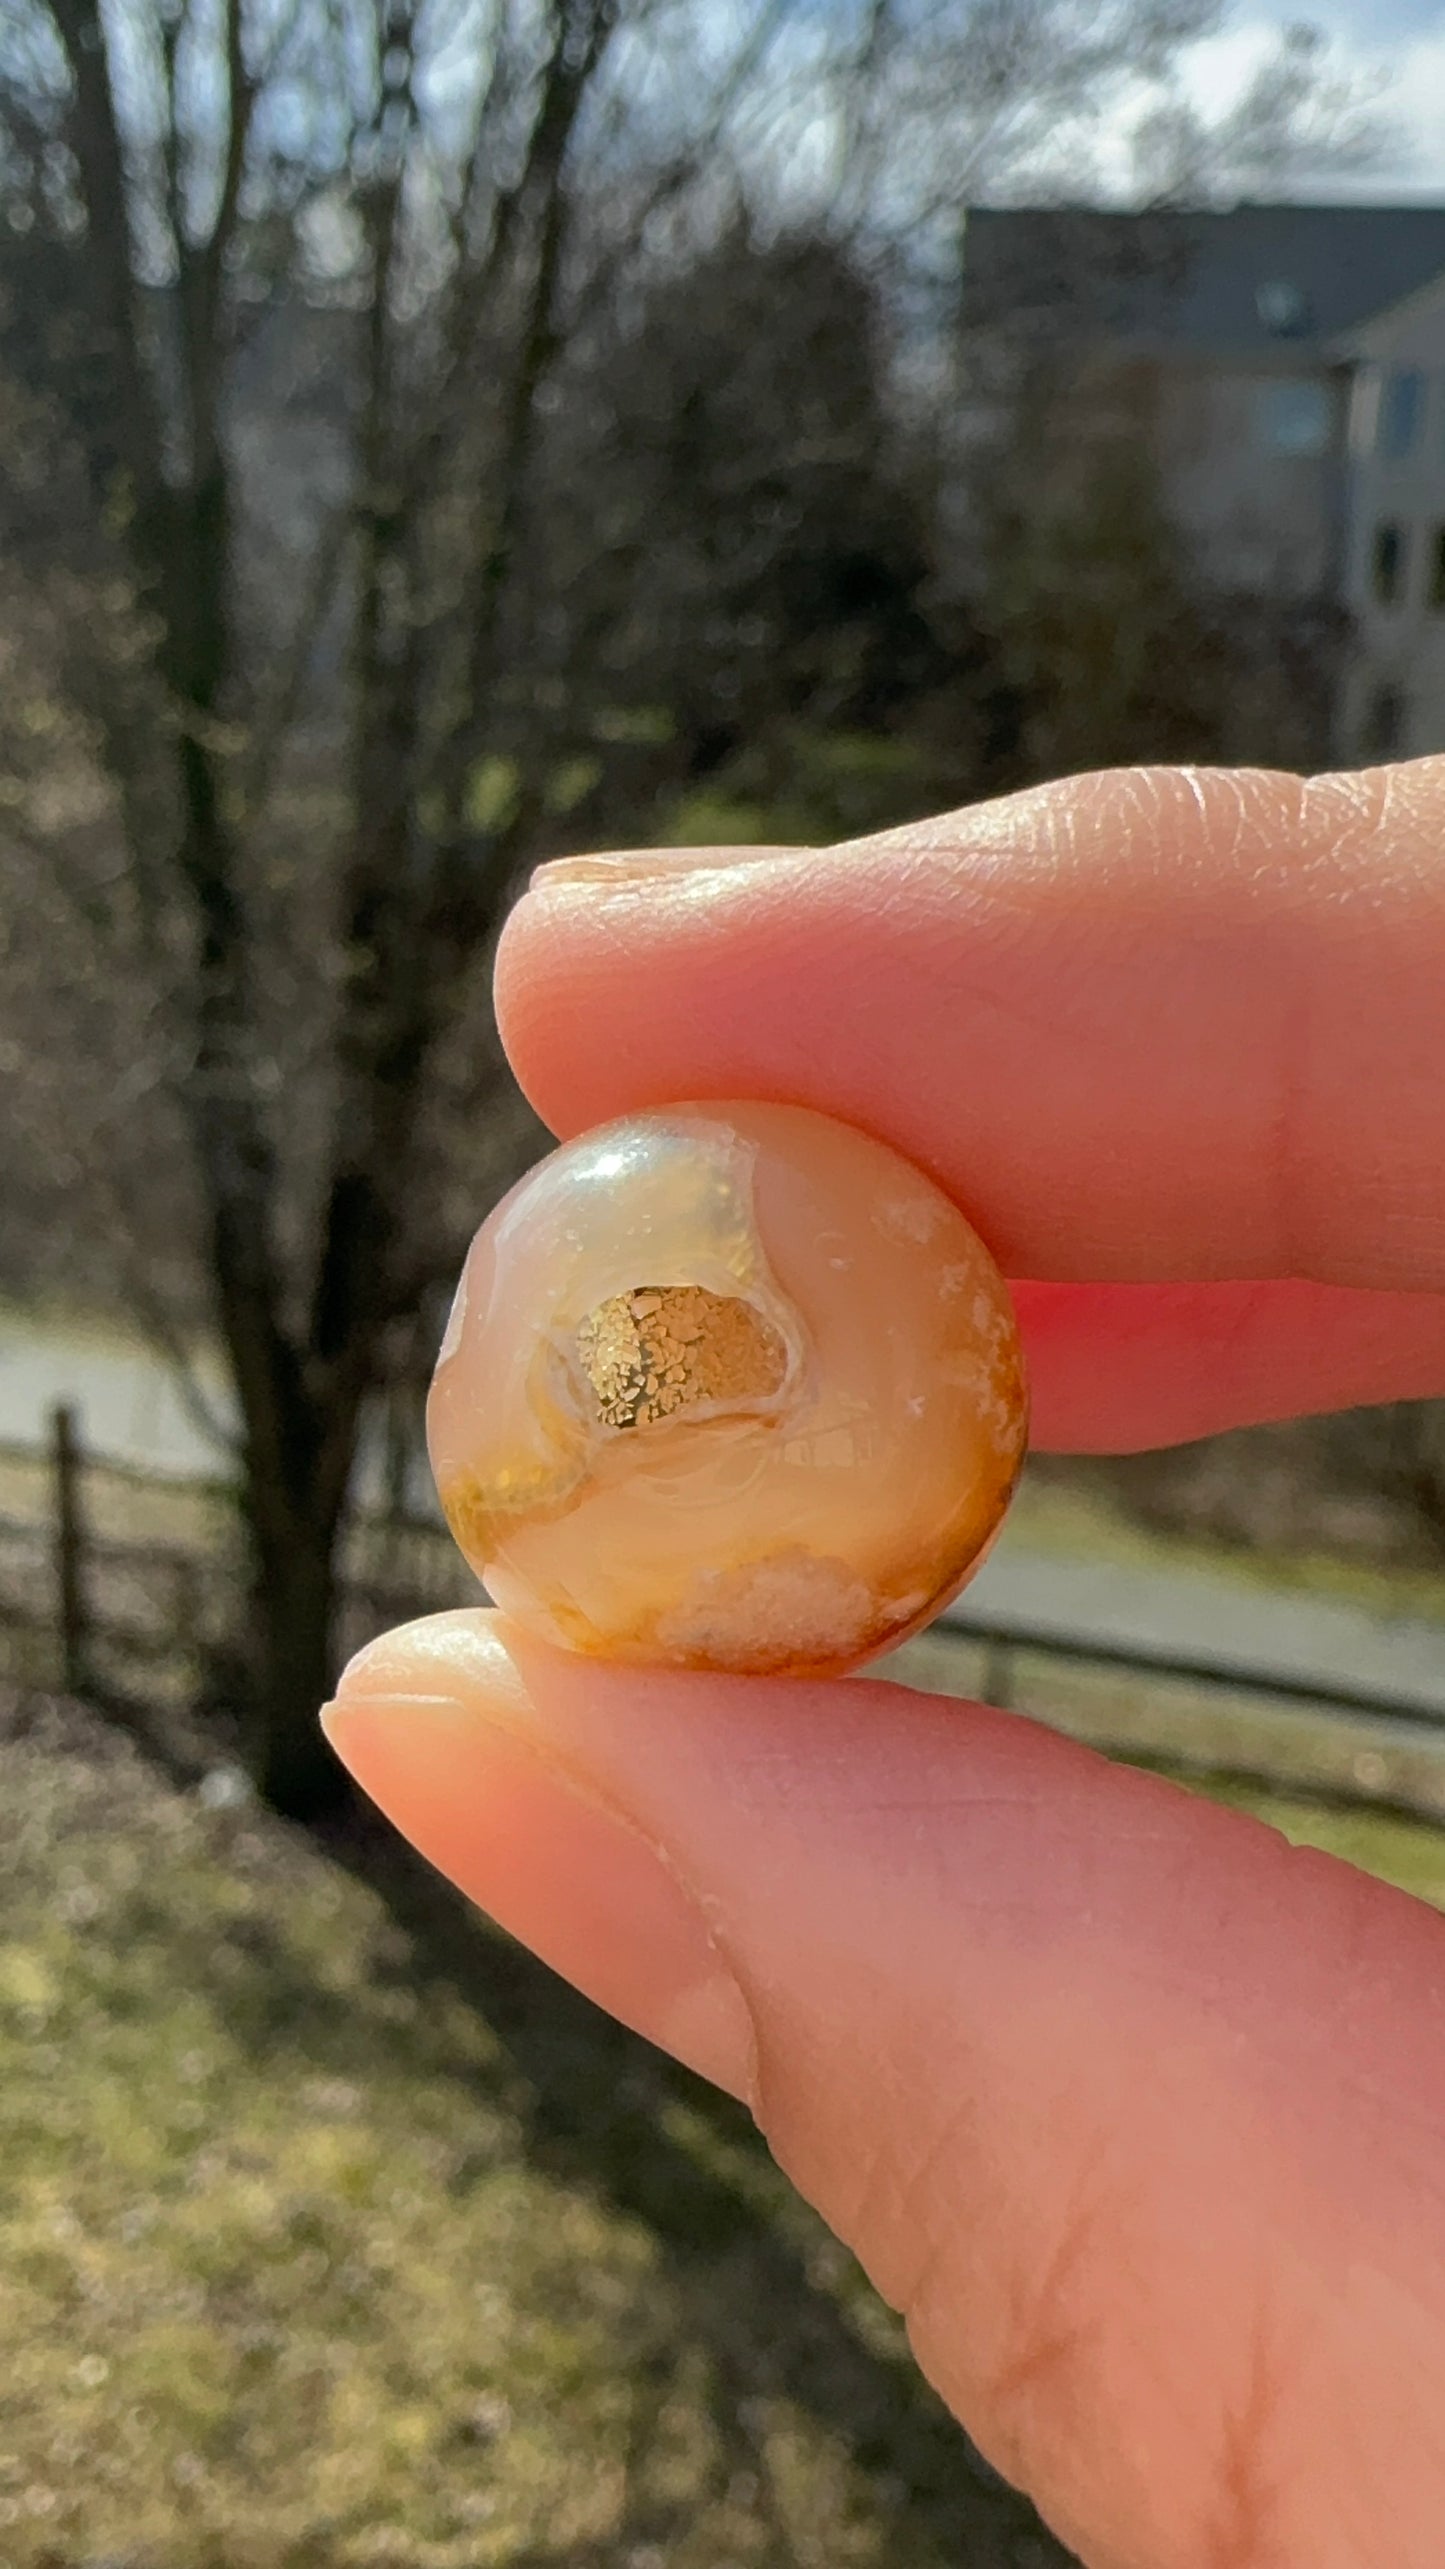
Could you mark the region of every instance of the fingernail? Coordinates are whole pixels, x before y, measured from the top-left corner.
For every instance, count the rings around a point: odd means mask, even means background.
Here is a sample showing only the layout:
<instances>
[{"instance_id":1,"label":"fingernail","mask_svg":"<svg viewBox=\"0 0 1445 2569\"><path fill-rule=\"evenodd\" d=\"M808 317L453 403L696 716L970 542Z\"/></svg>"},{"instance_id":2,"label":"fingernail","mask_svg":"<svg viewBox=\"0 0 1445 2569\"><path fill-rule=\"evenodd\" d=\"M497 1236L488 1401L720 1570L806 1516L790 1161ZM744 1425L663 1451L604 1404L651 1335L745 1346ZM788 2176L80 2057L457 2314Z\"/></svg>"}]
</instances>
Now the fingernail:
<instances>
[{"instance_id":1,"label":"fingernail","mask_svg":"<svg viewBox=\"0 0 1445 2569\"><path fill-rule=\"evenodd\" d=\"M577 885L619 889L708 872L728 873L781 860L805 851L770 845L627 849L551 860L536 868L530 880L535 890L569 889Z\"/></svg>"},{"instance_id":2,"label":"fingernail","mask_svg":"<svg viewBox=\"0 0 1445 2569\"><path fill-rule=\"evenodd\" d=\"M657 1846L528 1731L533 1718L515 1665L474 1616L464 1646L419 1657L407 1634L392 1635L354 1661L321 1718L331 1744L355 1778L420 1851L481 1908L594 2001L706 2078L741 2098L751 2089L754 2045L750 2010L699 1906Z\"/></svg>"}]
</instances>

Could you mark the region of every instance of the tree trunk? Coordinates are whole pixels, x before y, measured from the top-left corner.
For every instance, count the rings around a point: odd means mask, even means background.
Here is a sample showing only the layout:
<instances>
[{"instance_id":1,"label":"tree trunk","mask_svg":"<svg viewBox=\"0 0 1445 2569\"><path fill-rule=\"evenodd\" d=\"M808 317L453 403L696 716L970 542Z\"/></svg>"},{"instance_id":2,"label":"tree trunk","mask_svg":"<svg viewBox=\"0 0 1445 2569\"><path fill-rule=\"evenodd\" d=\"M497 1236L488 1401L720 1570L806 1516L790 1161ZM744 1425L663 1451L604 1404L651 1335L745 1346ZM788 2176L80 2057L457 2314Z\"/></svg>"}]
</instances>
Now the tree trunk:
<instances>
[{"instance_id":1,"label":"tree trunk","mask_svg":"<svg viewBox=\"0 0 1445 2569\"><path fill-rule=\"evenodd\" d=\"M252 1772L259 1792L270 1806L289 1818L309 1822L344 1803L350 1785L319 1728L318 1711L332 1692L335 1675L335 1625L338 1600L337 1531L316 1512L296 1502L279 1511L273 1503L267 1529L253 1529L254 1593L254 1689L250 1707Z\"/></svg>"}]
</instances>

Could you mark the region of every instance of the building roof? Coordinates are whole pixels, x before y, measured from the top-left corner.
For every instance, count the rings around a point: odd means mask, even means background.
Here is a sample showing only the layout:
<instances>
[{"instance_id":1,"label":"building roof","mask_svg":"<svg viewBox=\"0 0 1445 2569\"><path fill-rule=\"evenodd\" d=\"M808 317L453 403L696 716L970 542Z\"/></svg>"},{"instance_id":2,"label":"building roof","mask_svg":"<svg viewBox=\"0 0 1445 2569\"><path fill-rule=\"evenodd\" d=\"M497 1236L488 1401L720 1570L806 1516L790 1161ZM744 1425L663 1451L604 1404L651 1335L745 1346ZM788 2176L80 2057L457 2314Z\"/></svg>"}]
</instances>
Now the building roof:
<instances>
[{"instance_id":1,"label":"building roof","mask_svg":"<svg viewBox=\"0 0 1445 2569\"><path fill-rule=\"evenodd\" d=\"M1097 335L1208 356L1279 354L1289 342L1321 349L1445 272L1445 206L1243 204L1230 210L1121 213L1084 209L968 209L963 266L966 323L1024 322L1053 336Z\"/></svg>"}]
</instances>

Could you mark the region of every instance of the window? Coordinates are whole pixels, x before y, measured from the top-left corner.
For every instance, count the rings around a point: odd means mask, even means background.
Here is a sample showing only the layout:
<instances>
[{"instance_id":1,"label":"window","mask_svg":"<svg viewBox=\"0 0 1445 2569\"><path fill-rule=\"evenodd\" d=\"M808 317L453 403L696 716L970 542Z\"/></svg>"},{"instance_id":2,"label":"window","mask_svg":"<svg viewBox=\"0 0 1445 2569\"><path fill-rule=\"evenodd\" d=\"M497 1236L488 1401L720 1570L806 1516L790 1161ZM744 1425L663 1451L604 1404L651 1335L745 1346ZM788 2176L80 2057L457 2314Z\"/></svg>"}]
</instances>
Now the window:
<instances>
[{"instance_id":1,"label":"window","mask_svg":"<svg viewBox=\"0 0 1445 2569\"><path fill-rule=\"evenodd\" d=\"M1445 524L1437 524L1433 536L1431 553L1429 598L1431 608L1436 612L1445 612Z\"/></svg>"},{"instance_id":2,"label":"window","mask_svg":"<svg viewBox=\"0 0 1445 2569\"><path fill-rule=\"evenodd\" d=\"M1415 444L1424 407L1425 377L1418 369L1394 368L1384 378L1377 420L1376 449L1382 459L1398 461L1407 456Z\"/></svg>"},{"instance_id":3,"label":"window","mask_svg":"<svg viewBox=\"0 0 1445 2569\"><path fill-rule=\"evenodd\" d=\"M1392 682L1377 687L1372 694L1366 710L1361 748L1364 756L1371 758L1386 759L1396 755L1403 746L1407 709L1404 692Z\"/></svg>"},{"instance_id":4,"label":"window","mask_svg":"<svg viewBox=\"0 0 1445 2569\"><path fill-rule=\"evenodd\" d=\"M1265 452L1283 456L1313 456L1325 453L1331 441L1332 407L1328 387L1319 381L1303 378L1274 381L1259 388L1256 400L1256 439Z\"/></svg>"},{"instance_id":5,"label":"window","mask_svg":"<svg viewBox=\"0 0 1445 2569\"><path fill-rule=\"evenodd\" d=\"M1406 552L1404 530L1398 522L1384 520L1375 531L1372 556L1372 585L1375 600L1382 605L1397 605L1403 596Z\"/></svg>"}]
</instances>

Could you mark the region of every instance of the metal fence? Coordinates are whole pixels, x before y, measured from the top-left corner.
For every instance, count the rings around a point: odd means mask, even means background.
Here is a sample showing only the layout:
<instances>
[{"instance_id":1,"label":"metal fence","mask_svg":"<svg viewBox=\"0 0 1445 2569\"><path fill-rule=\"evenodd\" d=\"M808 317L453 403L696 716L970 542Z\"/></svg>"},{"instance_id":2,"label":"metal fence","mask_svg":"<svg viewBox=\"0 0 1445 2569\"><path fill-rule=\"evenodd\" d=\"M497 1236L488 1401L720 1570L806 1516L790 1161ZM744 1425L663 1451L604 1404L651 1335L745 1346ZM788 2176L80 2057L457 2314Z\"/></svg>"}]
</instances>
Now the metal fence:
<instances>
[{"instance_id":1,"label":"metal fence","mask_svg":"<svg viewBox=\"0 0 1445 2569\"><path fill-rule=\"evenodd\" d=\"M45 1448L0 1442L0 1641L10 1677L79 1693L144 1687L164 1701L191 1697L231 1643L246 1575L237 1495L223 1482L171 1477L85 1450L73 1410L62 1404L51 1413ZM477 1601L477 1586L441 1523L404 1515L369 1512L354 1515L343 1544L340 1579L342 1642L353 1648L392 1621Z\"/></svg>"},{"instance_id":2,"label":"metal fence","mask_svg":"<svg viewBox=\"0 0 1445 2569\"><path fill-rule=\"evenodd\" d=\"M1445 1817L1445 1637L1420 1626L1423 1645L1384 1676L1364 1677L1334 1636L1328 1605L1310 1620L1308 1647L1275 1636L1256 1611L1251 1649L1209 1607L1152 1629L1146 1582L1121 1571L1108 1583L1081 1573L1072 1592L1042 1600L1027 1576L1010 1592L990 1573L889 1664L887 1674L1030 1713L1120 1754L1242 1775ZM173 1479L85 1451L72 1410L54 1410L45 1448L0 1443L0 1652L11 1679L148 1704L161 1718L207 1699L234 1643L246 1565L236 1494L223 1483ZM349 1652L392 1622L478 1600L477 1586L440 1520L392 1511L358 1512L346 1532L341 1563L341 1645Z\"/></svg>"}]
</instances>

